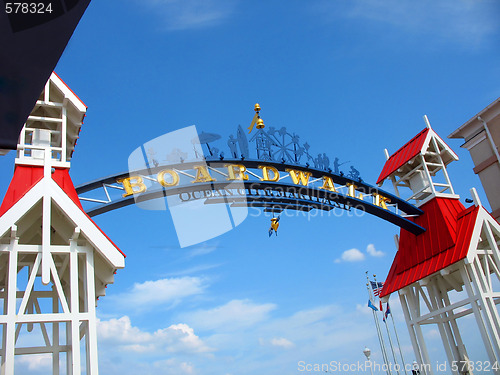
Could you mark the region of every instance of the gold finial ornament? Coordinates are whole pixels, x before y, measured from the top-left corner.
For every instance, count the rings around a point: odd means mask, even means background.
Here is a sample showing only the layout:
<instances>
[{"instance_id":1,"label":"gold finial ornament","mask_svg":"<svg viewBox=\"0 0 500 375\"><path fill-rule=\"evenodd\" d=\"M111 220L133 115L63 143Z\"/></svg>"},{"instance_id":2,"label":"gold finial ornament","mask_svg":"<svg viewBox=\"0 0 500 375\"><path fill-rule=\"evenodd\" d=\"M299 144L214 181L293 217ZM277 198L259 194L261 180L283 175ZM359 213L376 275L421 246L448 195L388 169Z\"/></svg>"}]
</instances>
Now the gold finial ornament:
<instances>
[{"instance_id":1,"label":"gold finial ornament","mask_svg":"<svg viewBox=\"0 0 500 375\"><path fill-rule=\"evenodd\" d=\"M257 129L261 129L264 128L264 124L263 121L260 117L259 113L261 109L261 108L258 102L254 106L254 108L255 114L249 127L248 128L250 134L253 129L254 125L257 124Z\"/></svg>"},{"instance_id":2,"label":"gold finial ornament","mask_svg":"<svg viewBox=\"0 0 500 375\"><path fill-rule=\"evenodd\" d=\"M256 125L257 129L261 129L265 127L264 122L261 118L259 118L256 123Z\"/></svg>"}]
</instances>

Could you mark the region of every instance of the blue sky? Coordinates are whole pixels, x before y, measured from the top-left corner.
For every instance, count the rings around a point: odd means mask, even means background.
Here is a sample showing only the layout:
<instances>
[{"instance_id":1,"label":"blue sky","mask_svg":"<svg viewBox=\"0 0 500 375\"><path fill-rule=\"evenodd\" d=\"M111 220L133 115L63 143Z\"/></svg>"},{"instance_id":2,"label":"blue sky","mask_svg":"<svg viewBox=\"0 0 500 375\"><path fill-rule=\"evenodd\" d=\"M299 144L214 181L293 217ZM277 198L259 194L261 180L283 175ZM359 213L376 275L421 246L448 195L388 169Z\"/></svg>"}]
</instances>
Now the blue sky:
<instances>
[{"instance_id":1,"label":"blue sky","mask_svg":"<svg viewBox=\"0 0 500 375\"><path fill-rule=\"evenodd\" d=\"M252 120L254 103L260 102L266 126L286 127L308 141L313 149L353 163L367 182L374 184L384 163L383 148L393 152L425 127L422 116L427 114L434 129L444 138L500 95L498 1L430 0L273 1L155 0L92 1L55 70L89 107L72 163L71 174L75 185L127 169L128 155L141 144L168 132L194 124L198 129L228 136L241 124L245 128ZM363 362L363 347L371 347L375 361L382 361L373 321L366 304L365 271L377 274L380 281L386 277L395 253L393 237L399 228L373 217L283 217L278 237L268 238L269 216L250 217L234 230L202 244L180 249L169 213L142 210L132 206L96 217L96 221L127 255L126 268L118 272L98 306L100 368L102 374L197 374L201 375L300 374L297 363ZM456 190L465 198L471 186L477 187L486 206L487 202L469 156L456 139L447 142L462 159L448 168ZM399 304L393 295L393 308L407 362L414 359ZM434 360L445 360L436 331L426 330ZM13 154L3 158L0 167L6 176L12 175ZM486 359L471 333L469 352ZM44 360L22 364L44 373ZM8 186L8 177L0 186L2 195Z\"/></svg>"}]
</instances>

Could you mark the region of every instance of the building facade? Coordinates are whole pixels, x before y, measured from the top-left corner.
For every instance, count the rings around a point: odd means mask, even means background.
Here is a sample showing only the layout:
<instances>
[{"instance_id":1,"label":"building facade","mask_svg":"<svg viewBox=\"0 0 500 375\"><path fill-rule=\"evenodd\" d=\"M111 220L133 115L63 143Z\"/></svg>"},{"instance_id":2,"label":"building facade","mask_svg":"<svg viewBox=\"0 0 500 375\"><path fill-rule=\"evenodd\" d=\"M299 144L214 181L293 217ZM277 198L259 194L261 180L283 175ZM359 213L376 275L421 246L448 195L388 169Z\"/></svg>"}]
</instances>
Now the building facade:
<instances>
[{"instance_id":1,"label":"building facade","mask_svg":"<svg viewBox=\"0 0 500 375\"><path fill-rule=\"evenodd\" d=\"M486 194L492 210L492 215L496 220L500 220L500 156L498 148L500 144L500 97L478 113L448 136L450 138L462 138L466 142L461 146L469 151L475 166L473 170L479 177Z\"/></svg>"}]
</instances>

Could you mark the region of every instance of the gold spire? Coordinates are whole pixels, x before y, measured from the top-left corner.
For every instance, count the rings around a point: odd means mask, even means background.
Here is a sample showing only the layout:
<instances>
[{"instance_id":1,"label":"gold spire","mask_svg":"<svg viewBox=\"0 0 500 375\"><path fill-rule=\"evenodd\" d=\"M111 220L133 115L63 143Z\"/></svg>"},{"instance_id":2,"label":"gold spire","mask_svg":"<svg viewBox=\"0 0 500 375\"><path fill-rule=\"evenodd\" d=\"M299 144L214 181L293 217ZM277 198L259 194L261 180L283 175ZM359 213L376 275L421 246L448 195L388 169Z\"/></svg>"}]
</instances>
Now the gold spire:
<instances>
[{"instance_id":1,"label":"gold spire","mask_svg":"<svg viewBox=\"0 0 500 375\"><path fill-rule=\"evenodd\" d=\"M248 128L250 134L253 129L254 126L257 122L257 129L261 129L265 127L263 120L260 117L259 113L261 109L261 108L258 102L254 106L254 111L256 112L249 127Z\"/></svg>"}]
</instances>

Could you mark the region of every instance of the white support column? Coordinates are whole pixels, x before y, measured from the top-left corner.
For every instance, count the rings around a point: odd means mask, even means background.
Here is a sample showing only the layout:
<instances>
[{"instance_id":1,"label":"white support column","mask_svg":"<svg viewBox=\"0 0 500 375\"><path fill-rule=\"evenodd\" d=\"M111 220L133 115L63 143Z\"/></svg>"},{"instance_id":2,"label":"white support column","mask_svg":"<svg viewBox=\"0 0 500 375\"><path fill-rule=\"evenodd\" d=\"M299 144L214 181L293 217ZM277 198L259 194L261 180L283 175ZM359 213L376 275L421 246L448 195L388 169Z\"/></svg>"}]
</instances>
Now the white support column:
<instances>
[{"instance_id":1,"label":"white support column","mask_svg":"<svg viewBox=\"0 0 500 375\"><path fill-rule=\"evenodd\" d=\"M486 306L485 307L492 325L492 331L496 336L497 338L495 342L500 342L500 338L499 334L500 330L500 317L496 308L495 302L492 296L492 293L489 266L489 255L485 255L483 258L483 263L480 261L478 256L475 257L475 261L471 265L471 267L475 273L477 278L479 282L477 287L481 292L485 301ZM497 349L497 353L500 357L500 350Z\"/></svg>"},{"instance_id":2,"label":"white support column","mask_svg":"<svg viewBox=\"0 0 500 375\"><path fill-rule=\"evenodd\" d=\"M461 337L459 328L453 311L448 312L448 320L452 330L452 334L455 340L457 346L458 352L457 360L462 360L465 353L465 346ZM451 303L449 298L447 292L443 292L442 295L444 306L449 307ZM437 288L441 291L442 289Z\"/></svg>"},{"instance_id":3,"label":"white support column","mask_svg":"<svg viewBox=\"0 0 500 375\"><path fill-rule=\"evenodd\" d=\"M46 82L44 90L44 100L45 102L49 102L50 100L50 79Z\"/></svg>"},{"instance_id":4,"label":"white support column","mask_svg":"<svg viewBox=\"0 0 500 375\"><path fill-rule=\"evenodd\" d=\"M427 166L426 160L424 155L420 155L420 156L425 173L426 177L427 178L433 195L437 194L436 193L435 187L433 183L432 182L432 177Z\"/></svg>"},{"instance_id":5,"label":"white support column","mask_svg":"<svg viewBox=\"0 0 500 375\"><path fill-rule=\"evenodd\" d=\"M476 300L471 301L471 306L483 340L490 362L493 363L498 362L494 353L491 341L487 333L485 323L481 314ZM472 298L476 297L473 292L470 279L467 271L465 267L460 267L460 271L466 290L468 297ZM495 374L500 374L500 371L496 369Z\"/></svg>"},{"instance_id":6,"label":"white support column","mask_svg":"<svg viewBox=\"0 0 500 375\"><path fill-rule=\"evenodd\" d=\"M493 234L494 227L493 227L487 222L486 221L483 225L483 233L487 240L490 246L491 250L491 260L496 269L495 274L499 269L500 271L500 251ZM500 279L500 273L496 276ZM500 235L499 231L496 235Z\"/></svg>"},{"instance_id":7,"label":"white support column","mask_svg":"<svg viewBox=\"0 0 500 375\"><path fill-rule=\"evenodd\" d=\"M19 310L19 314L24 314L28 305L33 306L31 299L31 292L32 292L37 273L39 269L41 260L41 254L37 254L34 264L31 268L31 271L29 275L29 279L23 296Z\"/></svg>"},{"instance_id":8,"label":"white support column","mask_svg":"<svg viewBox=\"0 0 500 375\"><path fill-rule=\"evenodd\" d=\"M50 251L51 227L51 197L48 195L43 196L42 233L42 283L47 286L50 282L50 261L49 257L52 256ZM45 150L46 160L49 150Z\"/></svg>"},{"instance_id":9,"label":"white support column","mask_svg":"<svg viewBox=\"0 0 500 375\"><path fill-rule=\"evenodd\" d=\"M416 360L420 366L421 371L422 375L432 375L432 368L429 373L427 368L424 364L429 363L428 358L423 351L418 339L416 331L416 325L413 320L413 316L410 312L410 310L414 310L409 303L409 299L412 298L411 291L411 287L407 287L399 291L399 295L401 304L405 318L410 337L416 356Z\"/></svg>"},{"instance_id":10,"label":"white support column","mask_svg":"<svg viewBox=\"0 0 500 375\"><path fill-rule=\"evenodd\" d=\"M448 174L447 169L442 158L435 138L432 138L432 142L435 148L435 149L439 156L438 155L439 162L441 165L442 170L446 181L449 187L450 191L451 194L455 194L451 181Z\"/></svg>"},{"instance_id":11,"label":"white support column","mask_svg":"<svg viewBox=\"0 0 500 375\"><path fill-rule=\"evenodd\" d=\"M445 312L438 315L440 316L437 318L441 320L437 322L439 332L443 343L449 364L453 363L453 361L459 360L459 355L457 347L452 333L450 328L447 314ZM434 310L437 310L444 307L442 301L441 297L437 288L434 282L432 282L427 285L427 287L429 294ZM458 371L452 371L454 374L458 374Z\"/></svg>"},{"instance_id":12,"label":"white support column","mask_svg":"<svg viewBox=\"0 0 500 375\"><path fill-rule=\"evenodd\" d=\"M419 323L415 322L414 327L415 333L420 351L422 360L422 366L430 365L430 359L420 325ZM414 293L411 289L418 289L410 287L407 296L411 313L411 317L414 319L420 315L420 303L418 293ZM431 367L423 369L425 373L430 375L434 374Z\"/></svg>"},{"instance_id":13,"label":"white support column","mask_svg":"<svg viewBox=\"0 0 500 375\"><path fill-rule=\"evenodd\" d=\"M19 144L21 145L25 145L26 143L26 132L25 130L26 124L25 124L20 134ZM23 146L22 148L18 148L17 152L17 156L21 161L24 160L25 156L25 149Z\"/></svg>"},{"instance_id":14,"label":"white support column","mask_svg":"<svg viewBox=\"0 0 500 375\"><path fill-rule=\"evenodd\" d=\"M72 343L71 334L71 322L67 320L66 325L66 330L65 328L66 334L66 342L68 346L68 349L66 357L66 371L67 375L73 375L72 368L72 355L73 349L71 343Z\"/></svg>"},{"instance_id":15,"label":"white support column","mask_svg":"<svg viewBox=\"0 0 500 375\"><path fill-rule=\"evenodd\" d=\"M59 347L60 343L59 338L60 333L59 330L59 326L60 322L54 322L52 332L52 344L54 348L52 356L53 368L53 375L59 375L60 363L60 356ZM52 287L52 295L53 293L52 302L52 311L55 315L59 312L59 308L58 295L54 285Z\"/></svg>"},{"instance_id":16,"label":"white support column","mask_svg":"<svg viewBox=\"0 0 500 375\"><path fill-rule=\"evenodd\" d=\"M476 256L473 262L467 266L469 272L472 276L472 283L473 285L481 305L481 312L484 318L484 323L489 333L491 338L490 342L496 354L496 359L497 363L500 363L500 348L498 344L500 341L500 335L496 328L498 325L498 313L494 305L494 312L491 311L486 293L482 272L476 269L481 266L477 256Z\"/></svg>"},{"instance_id":17,"label":"white support column","mask_svg":"<svg viewBox=\"0 0 500 375\"><path fill-rule=\"evenodd\" d=\"M3 375L5 374L5 362L6 356L7 336L6 338L7 329L6 324L2 324L2 356L0 366L0 374ZM4 314L7 310L7 297L4 293L3 302L3 304Z\"/></svg>"},{"instance_id":18,"label":"white support column","mask_svg":"<svg viewBox=\"0 0 500 375\"><path fill-rule=\"evenodd\" d=\"M455 317L450 317L449 321L452 328L453 336L455 338L457 347L458 348L458 352L461 356L462 359L465 353L466 354L465 350L465 346L461 337L459 328L458 327ZM448 301L447 306L451 305L450 304L448 299Z\"/></svg>"},{"instance_id":19,"label":"white support column","mask_svg":"<svg viewBox=\"0 0 500 375\"><path fill-rule=\"evenodd\" d=\"M70 309L71 313L71 345L73 349L71 357L72 369L72 375L81 375L80 342L80 333L79 329L80 323L79 314L79 288L78 277L79 273L78 266L78 254L75 241L71 241L70 248L70 260L69 264L70 270L70 289L71 287L70 295L71 305Z\"/></svg>"},{"instance_id":20,"label":"white support column","mask_svg":"<svg viewBox=\"0 0 500 375\"><path fill-rule=\"evenodd\" d=\"M63 101L62 112L61 134L61 143L60 147L62 148L61 153L61 157L60 161L62 162L66 162L67 144L66 145L67 129L67 113L68 99L64 97Z\"/></svg>"},{"instance_id":21,"label":"white support column","mask_svg":"<svg viewBox=\"0 0 500 375\"><path fill-rule=\"evenodd\" d=\"M399 189L397 185L397 182L394 176L391 176L391 181L397 197L401 197L400 192L399 194Z\"/></svg>"},{"instance_id":22,"label":"white support column","mask_svg":"<svg viewBox=\"0 0 500 375\"><path fill-rule=\"evenodd\" d=\"M88 311L89 315L87 337L87 348L88 368L87 366L88 375L98 375L98 359L97 344L96 311L95 300L96 302L95 293L94 249L87 247L86 258L86 289L87 293L86 300L88 304Z\"/></svg>"},{"instance_id":23,"label":"white support column","mask_svg":"<svg viewBox=\"0 0 500 375\"><path fill-rule=\"evenodd\" d=\"M8 275L7 296L7 311L6 313L7 317L5 326L6 332L6 342L4 366L2 368L2 375L9 375L14 374L15 341L16 319L16 302L17 280L17 271L18 253L17 249L18 239L16 238L13 242L11 239L11 247L9 255Z\"/></svg>"}]
</instances>

